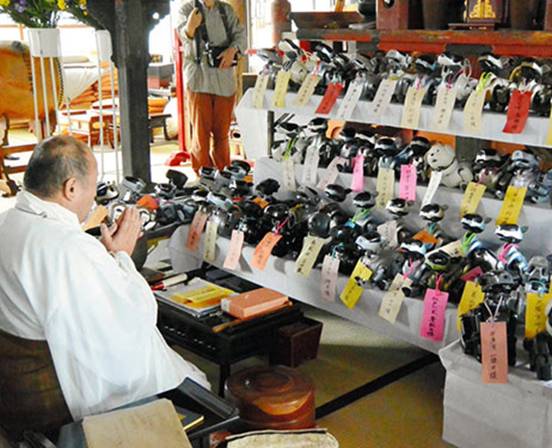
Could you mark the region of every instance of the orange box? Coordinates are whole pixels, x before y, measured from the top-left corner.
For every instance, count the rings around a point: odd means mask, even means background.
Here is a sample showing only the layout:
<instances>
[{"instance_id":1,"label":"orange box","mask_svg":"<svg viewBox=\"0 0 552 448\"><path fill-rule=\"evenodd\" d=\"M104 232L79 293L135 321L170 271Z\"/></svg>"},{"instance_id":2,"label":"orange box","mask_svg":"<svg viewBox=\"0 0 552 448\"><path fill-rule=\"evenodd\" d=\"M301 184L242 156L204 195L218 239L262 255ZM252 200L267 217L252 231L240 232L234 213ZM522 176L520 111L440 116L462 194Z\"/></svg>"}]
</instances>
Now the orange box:
<instances>
[{"instance_id":1,"label":"orange box","mask_svg":"<svg viewBox=\"0 0 552 448\"><path fill-rule=\"evenodd\" d=\"M221 301L221 306L222 310L235 317L241 319L245 319L253 317L260 314L265 314L286 304L290 299L279 292L265 288L260 288L248 292L226 298Z\"/></svg>"}]
</instances>

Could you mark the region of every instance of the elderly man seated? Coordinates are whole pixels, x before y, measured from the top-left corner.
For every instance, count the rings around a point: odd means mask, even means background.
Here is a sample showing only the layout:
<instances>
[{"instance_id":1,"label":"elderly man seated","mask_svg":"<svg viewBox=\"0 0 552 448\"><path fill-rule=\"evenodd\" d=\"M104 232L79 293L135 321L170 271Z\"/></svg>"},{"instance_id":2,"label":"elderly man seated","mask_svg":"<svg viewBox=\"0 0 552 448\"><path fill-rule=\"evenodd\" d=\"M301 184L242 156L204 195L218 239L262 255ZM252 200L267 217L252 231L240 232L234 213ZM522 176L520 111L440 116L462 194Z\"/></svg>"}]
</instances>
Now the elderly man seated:
<instances>
[{"instance_id":1,"label":"elderly man seated","mask_svg":"<svg viewBox=\"0 0 552 448\"><path fill-rule=\"evenodd\" d=\"M95 198L97 174L96 160L88 147L71 137L53 137L38 144L31 158L24 179L24 190L18 195L15 207L0 215L0 425L14 437L18 437L24 428L47 433L66 423L88 415L101 413L174 388L188 376L203 385L208 385L205 375L169 348L156 327L157 309L156 302L148 285L136 270L130 256L141 233L138 212L131 208L127 209L118 225L112 228L102 227L100 241L83 231L81 225L89 213Z\"/></svg>"}]
</instances>

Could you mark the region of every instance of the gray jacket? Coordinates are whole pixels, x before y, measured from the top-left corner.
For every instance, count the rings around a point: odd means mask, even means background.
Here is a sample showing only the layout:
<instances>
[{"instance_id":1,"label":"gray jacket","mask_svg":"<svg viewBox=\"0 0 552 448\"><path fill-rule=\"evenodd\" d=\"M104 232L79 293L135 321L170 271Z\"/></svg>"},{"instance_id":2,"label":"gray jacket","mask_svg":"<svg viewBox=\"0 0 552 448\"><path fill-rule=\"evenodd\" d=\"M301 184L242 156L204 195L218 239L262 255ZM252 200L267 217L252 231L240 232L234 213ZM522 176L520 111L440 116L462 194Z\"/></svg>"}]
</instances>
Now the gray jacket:
<instances>
[{"instance_id":1,"label":"gray jacket","mask_svg":"<svg viewBox=\"0 0 552 448\"><path fill-rule=\"evenodd\" d=\"M234 69L225 69L213 68L208 65L204 42L202 42L202 60L199 65L195 60L195 49L194 40L188 38L185 31L188 17L193 9L194 1L184 0L179 9L176 26L184 47L184 73L186 88L196 93L205 93L228 97L234 95L236 91L236 82ZM231 5L219 0L215 0L215 5L210 9L203 7L205 23L210 43L215 46L236 47L242 54L246 49L246 31L240 23ZM225 9L229 30L228 37L225 31L224 22L219 9L219 4Z\"/></svg>"}]
</instances>

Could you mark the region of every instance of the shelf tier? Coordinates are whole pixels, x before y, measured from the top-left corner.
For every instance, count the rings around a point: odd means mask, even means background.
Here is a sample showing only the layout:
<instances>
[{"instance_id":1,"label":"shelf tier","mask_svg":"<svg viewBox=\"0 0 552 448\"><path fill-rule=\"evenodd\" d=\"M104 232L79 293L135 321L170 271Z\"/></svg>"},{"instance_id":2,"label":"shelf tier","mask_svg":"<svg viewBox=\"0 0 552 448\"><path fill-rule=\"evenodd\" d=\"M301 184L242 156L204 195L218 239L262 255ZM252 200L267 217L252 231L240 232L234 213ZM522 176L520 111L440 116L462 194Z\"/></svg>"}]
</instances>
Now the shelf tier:
<instances>
[{"instance_id":1,"label":"shelf tier","mask_svg":"<svg viewBox=\"0 0 552 448\"><path fill-rule=\"evenodd\" d=\"M540 31L518 31L514 30L494 31L464 30L391 30L387 31L339 29L298 29L296 38L303 40L351 41L362 43L373 44L375 48L385 51L392 49L407 52L414 51L432 53L441 53L445 51L459 51L458 47L468 47L471 54L480 54L486 52L491 52L506 56L518 56L552 58L552 33Z\"/></svg>"},{"instance_id":2,"label":"shelf tier","mask_svg":"<svg viewBox=\"0 0 552 448\"><path fill-rule=\"evenodd\" d=\"M446 311L446 319L444 340L439 343L427 340L418 335L423 312L423 300L406 298L394 325L378 316L378 312L384 293L378 290L366 290L356 307L351 311L341 303L337 296L333 302L325 302L320 296L321 273L320 269L314 269L308 278L295 273L295 261L272 257L271 256L264 271L253 270L250 264L254 251L254 247L244 246L239 271L229 271L240 277L264 287L276 290L292 298L311 305L367 327L385 336L402 340L435 353L458 337L456 326L456 308L450 305ZM169 244L172 266L178 271L183 272L198 268L202 262L203 246L203 237L197 252L192 253L185 247L189 226L181 226L173 235ZM217 241L216 260L211 264L222 269L229 246L229 240L219 237ZM337 289L341 292L347 281L347 277L340 275Z\"/></svg>"},{"instance_id":3,"label":"shelf tier","mask_svg":"<svg viewBox=\"0 0 552 448\"><path fill-rule=\"evenodd\" d=\"M549 121L547 117L529 116L524 132L520 134L507 134L502 131L506 122L506 114L484 111L482 118L482 127L480 135L464 131L464 117L463 110L455 109L452 114L450 125L446 133L432 126L434 107L423 105L421 111L419 125L417 130L449 134L459 136L541 147L549 147L546 143ZM265 93L264 109L255 109L252 105L253 89L249 89L240 102L237 109L255 111L272 111L280 113L292 113L299 116L310 117L320 116L331 119L339 119L337 113L341 99L336 104L329 115L320 115L315 112L322 98L318 95L313 95L306 107L295 107L291 106L294 102L296 94L291 92L286 95L286 108L276 108L272 106L273 91L269 90ZM354 111L349 121L400 128L403 109L403 104L390 104L379 118L371 117L372 103L367 101L360 101Z\"/></svg>"}]
</instances>

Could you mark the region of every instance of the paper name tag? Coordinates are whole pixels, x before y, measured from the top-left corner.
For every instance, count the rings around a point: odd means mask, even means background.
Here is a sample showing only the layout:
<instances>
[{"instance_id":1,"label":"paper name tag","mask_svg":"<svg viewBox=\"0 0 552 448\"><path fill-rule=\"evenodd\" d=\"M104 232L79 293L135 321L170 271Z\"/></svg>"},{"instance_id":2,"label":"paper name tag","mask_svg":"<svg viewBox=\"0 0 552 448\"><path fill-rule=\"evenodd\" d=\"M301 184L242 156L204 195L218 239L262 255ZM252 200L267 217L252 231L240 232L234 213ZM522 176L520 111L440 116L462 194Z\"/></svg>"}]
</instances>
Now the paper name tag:
<instances>
[{"instance_id":1,"label":"paper name tag","mask_svg":"<svg viewBox=\"0 0 552 448\"><path fill-rule=\"evenodd\" d=\"M432 123L434 128L439 131L445 131L449 129L450 122L455 104L456 100L457 91L456 87L444 84L439 87L437 94L436 104L435 104Z\"/></svg>"},{"instance_id":2,"label":"paper name tag","mask_svg":"<svg viewBox=\"0 0 552 448\"><path fill-rule=\"evenodd\" d=\"M238 269L244 242L244 232L234 229L232 232L232 234L227 256L226 256L223 267L229 270L234 270Z\"/></svg>"},{"instance_id":3,"label":"paper name tag","mask_svg":"<svg viewBox=\"0 0 552 448\"><path fill-rule=\"evenodd\" d=\"M477 266L469 271L464 275L460 278L466 282L475 280L483 274L483 269L482 271L481 267Z\"/></svg>"},{"instance_id":4,"label":"paper name tag","mask_svg":"<svg viewBox=\"0 0 552 448\"><path fill-rule=\"evenodd\" d=\"M335 183L339 173L338 165L344 165L345 161L342 157L336 157L330 163L327 168L325 173L322 177L317 187L318 189L323 190L329 185Z\"/></svg>"},{"instance_id":5,"label":"paper name tag","mask_svg":"<svg viewBox=\"0 0 552 448\"><path fill-rule=\"evenodd\" d=\"M345 287L341 293L340 298L345 305L350 309L353 309L362 295L364 290L361 286L359 286L357 281L369 281L373 274L372 271L360 260L359 260Z\"/></svg>"},{"instance_id":6,"label":"paper name tag","mask_svg":"<svg viewBox=\"0 0 552 448\"><path fill-rule=\"evenodd\" d=\"M547 135L545 143L548 146L552 146L552 109L551 107L551 111L548 124L548 128Z\"/></svg>"},{"instance_id":7,"label":"paper name tag","mask_svg":"<svg viewBox=\"0 0 552 448\"><path fill-rule=\"evenodd\" d=\"M321 78L318 75L310 74L305 78L298 92L294 102L294 106L301 107L306 106L314 94L315 90L319 83Z\"/></svg>"},{"instance_id":8,"label":"paper name tag","mask_svg":"<svg viewBox=\"0 0 552 448\"><path fill-rule=\"evenodd\" d=\"M441 241L440 240L426 230L421 230L413 236L413 239L416 240L423 242L425 244L431 245L435 245L439 243Z\"/></svg>"},{"instance_id":9,"label":"paper name tag","mask_svg":"<svg viewBox=\"0 0 552 448\"><path fill-rule=\"evenodd\" d=\"M417 175L416 167L412 164L405 165L401 165L401 171L399 189L399 197L407 201L416 201Z\"/></svg>"},{"instance_id":10,"label":"paper name tag","mask_svg":"<svg viewBox=\"0 0 552 448\"><path fill-rule=\"evenodd\" d=\"M380 118L387 108L391 102L392 97L395 91L397 80L384 79L380 84L377 91L372 104L371 115L378 119Z\"/></svg>"},{"instance_id":11,"label":"paper name tag","mask_svg":"<svg viewBox=\"0 0 552 448\"><path fill-rule=\"evenodd\" d=\"M486 90L480 91L476 89L469 96L464 109L464 130L469 133L478 134L481 132L482 122L482 114L485 101Z\"/></svg>"},{"instance_id":12,"label":"paper name tag","mask_svg":"<svg viewBox=\"0 0 552 448\"><path fill-rule=\"evenodd\" d=\"M305 237L302 250L296 261L295 268L296 272L306 277L309 276L323 247L326 242L327 241L319 237L309 235Z\"/></svg>"},{"instance_id":13,"label":"paper name tag","mask_svg":"<svg viewBox=\"0 0 552 448\"><path fill-rule=\"evenodd\" d=\"M395 173L394 169L379 167L376 185L377 194L376 201L376 207L384 210L388 202L392 200L394 196L395 178Z\"/></svg>"},{"instance_id":14,"label":"paper name tag","mask_svg":"<svg viewBox=\"0 0 552 448\"><path fill-rule=\"evenodd\" d=\"M428 255L438 252L443 252L447 253L450 257L454 258L458 258L463 256L462 244L460 240L457 240L446 245L438 248L429 253Z\"/></svg>"},{"instance_id":15,"label":"paper name tag","mask_svg":"<svg viewBox=\"0 0 552 448\"><path fill-rule=\"evenodd\" d=\"M319 148L314 146L310 146L306 152L302 175L302 184L315 187L317 179L320 156L319 152Z\"/></svg>"},{"instance_id":16,"label":"paper name tag","mask_svg":"<svg viewBox=\"0 0 552 448\"><path fill-rule=\"evenodd\" d=\"M190 226L187 239L186 246L190 251L194 252L198 249L201 236L208 218L208 215L201 211L197 211Z\"/></svg>"},{"instance_id":17,"label":"paper name tag","mask_svg":"<svg viewBox=\"0 0 552 448\"><path fill-rule=\"evenodd\" d=\"M331 83L327 88L325 93L319 105L316 110L316 113L326 115L330 113L337 101L344 87L342 83Z\"/></svg>"},{"instance_id":18,"label":"paper name tag","mask_svg":"<svg viewBox=\"0 0 552 448\"><path fill-rule=\"evenodd\" d=\"M265 208L269 205L269 202L266 200L260 197L257 197L253 199L253 202L257 204L260 208L264 209Z\"/></svg>"},{"instance_id":19,"label":"paper name tag","mask_svg":"<svg viewBox=\"0 0 552 448\"><path fill-rule=\"evenodd\" d=\"M416 129L419 127L420 116L421 112L422 102L426 93L426 88L418 88L413 86L408 89L406 96L401 123L401 128Z\"/></svg>"},{"instance_id":20,"label":"paper name tag","mask_svg":"<svg viewBox=\"0 0 552 448\"><path fill-rule=\"evenodd\" d=\"M293 158L289 157L282 161L283 175L283 185L286 191L296 191L297 187L296 185L295 172L295 168Z\"/></svg>"},{"instance_id":21,"label":"paper name tag","mask_svg":"<svg viewBox=\"0 0 552 448\"><path fill-rule=\"evenodd\" d=\"M526 301L525 324L525 337L529 339L533 339L540 333L546 331L547 316L545 311L548 304L552 298L552 294L540 295L536 293L528 293Z\"/></svg>"},{"instance_id":22,"label":"paper name tag","mask_svg":"<svg viewBox=\"0 0 552 448\"><path fill-rule=\"evenodd\" d=\"M507 339L507 327L505 322L485 322L480 324L481 342L481 351L482 357L481 361L482 367L482 382L488 384L504 384L508 383L508 362Z\"/></svg>"},{"instance_id":23,"label":"paper name tag","mask_svg":"<svg viewBox=\"0 0 552 448\"><path fill-rule=\"evenodd\" d=\"M507 112L507 120L503 131L504 133L519 134L524 131L528 118L532 95L531 91L523 92L517 89L511 94Z\"/></svg>"},{"instance_id":24,"label":"paper name tag","mask_svg":"<svg viewBox=\"0 0 552 448\"><path fill-rule=\"evenodd\" d=\"M460 208L460 216L462 217L468 214L472 214L476 213L477 209L486 189L485 185L474 182L470 182L467 187L464 194Z\"/></svg>"},{"instance_id":25,"label":"paper name tag","mask_svg":"<svg viewBox=\"0 0 552 448\"><path fill-rule=\"evenodd\" d=\"M273 107L280 108L285 108L286 104L285 100L288 89L289 83L291 76L291 72L286 70L279 71L276 79L275 88L273 99Z\"/></svg>"},{"instance_id":26,"label":"paper name tag","mask_svg":"<svg viewBox=\"0 0 552 448\"><path fill-rule=\"evenodd\" d=\"M354 111L357 106L361 96L363 92L363 84L360 80L356 80L351 82L344 97L339 106L337 114L337 119L348 120L352 117Z\"/></svg>"},{"instance_id":27,"label":"paper name tag","mask_svg":"<svg viewBox=\"0 0 552 448\"><path fill-rule=\"evenodd\" d=\"M260 74L257 78L255 85L252 99L253 101L253 107L257 109L262 109L264 106L264 99L268 84L269 78L268 74Z\"/></svg>"},{"instance_id":28,"label":"paper name tag","mask_svg":"<svg viewBox=\"0 0 552 448\"><path fill-rule=\"evenodd\" d=\"M102 224L109 214L109 213L106 207L102 205L98 205L89 215L86 220L86 222L82 225L82 229L85 231L98 227Z\"/></svg>"},{"instance_id":29,"label":"paper name tag","mask_svg":"<svg viewBox=\"0 0 552 448\"><path fill-rule=\"evenodd\" d=\"M424 300L424 308L420 331L420 336L427 339L437 342L441 342L444 336L445 322L445 314L448 302L448 293L433 289L427 289Z\"/></svg>"},{"instance_id":30,"label":"paper name tag","mask_svg":"<svg viewBox=\"0 0 552 448\"><path fill-rule=\"evenodd\" d=\"M327 302L334 302L336 296L337 282L339 270L340 260L337 258L330 255L326 255L323 261L321 277L321 295L323 300Z\"/></svg>"},{"instance_id":31,"label":"paper name tag","mask_svg":"<svg viewBox=\"0 0 552 448\"><path fill-rule=\"evenodd\" d=\"M506 193L499 215L496 221L497 225L508 224L517 224L523 205L527 191L527 187L521 187L509 186Z\"/></svg>"},{"instance_id":32,"label":"paper name tag","mask_svg":"<svg viewBox=\"0 0 552 448\"><path fill-rule=\"evenodd\" d=\"M435 195L441 183L442 178L443 174L442 171L432 171L429 183L425 194L422 203L422 207L432 202Z\"/></svg>"},{"instance_id":33,"label":"paper name tag","mask_svg":"<svg viewBox=\"0 0 552 448\"><path fill-rule=\"evenodd\" d=\"M270 232L265 235L265 236L256 247L252 258L251 265L254 268L263 271L266 267L266 265L271 254L273 249L283 236Z\"/></svg>"},{"instance_id":34,"label":"paper name tag","mask_svg":"<svg viewBox=\"0 0 552 448\"><path fill-rule=\"evenodd\" d=\"M204 260L210 263L214 262L216 258L216 246L218 227L218 223L212 221L208 221L207 224L205 235L204 252L203 256Z\"/></svg>"},{"instance_id":35,"label":"paper name tag","mask_svg":"<svg viewBox=\"0 0 552 448\"><path fill-rule=\"evenodd\" d=\"M379 309L379 316L393 324L395 323L403 303L405 296L402 290L403 287L409 287L412 283L410 279L400 274L397 274L394 279L389 289L385 294Z\"/></svg>"},{"instance_id":36,"label":"paper name tag","mask_svg":"<svg viewBox=\"0 0 552 448\"><path fill-rule=\"evenodd\" d=\"M461 316L476 308L483 302L484 298L484 294L479 284L475 283L471 281L466 282L460 302L458 306L457 316L457 325L458 331L460 334L462 326L461 321Z\"/></svg>"},{"instance_id":37,"label":"paper name tag","mask_svg":"<svg viewBox=\"0 0 552 448\"><path fill-rule=\"evenodd\" d=\"M396 220L392 220L382 224L377 227L377 232L381 235L382 239L386 241L392 249L393 248L398 247L399 243L398 242L398 224Z\"/></svg>"},{"instance_id":38,"label":"paper name tag","mask_svg":"<svg viewBox=\"0 0 552 448\"><path fill-rule=\"evenodd\" d=\"M361 153L353 158L353 174L351 188L353 192L360 192L364 191L364 157Z\"/></svg>"}]
</instances>

